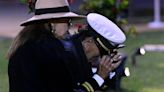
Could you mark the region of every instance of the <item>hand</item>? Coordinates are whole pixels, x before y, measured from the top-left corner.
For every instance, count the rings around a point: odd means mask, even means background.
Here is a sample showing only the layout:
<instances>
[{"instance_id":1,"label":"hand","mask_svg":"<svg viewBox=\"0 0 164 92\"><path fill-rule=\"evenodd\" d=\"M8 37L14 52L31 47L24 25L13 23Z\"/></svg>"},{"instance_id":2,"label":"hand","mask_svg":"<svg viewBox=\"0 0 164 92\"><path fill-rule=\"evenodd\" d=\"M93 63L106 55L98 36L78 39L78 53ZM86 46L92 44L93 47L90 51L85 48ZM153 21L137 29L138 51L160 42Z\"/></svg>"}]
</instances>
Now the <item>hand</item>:
<instances>
[{"instance_id":1,"label":"hand","mask_svg":"<svg viewBox=\"0 0 164 92\"><path fill-rule=\"evenodd\" d=\"M105 55L100 59L100 63L98 69L98 75L100 76L104 79L108 76L109 72L110 72L119 66L121 62L121 55L119 54L114 55L112 58L109 56ZM117 61L119 62L114 63L112 62Z\"/></svg>"},{"instance_id":2,"label":"hand","mask_svg":"<svg viewBox=\"0 0 164 92\"><path fill-rule=\"evenodd\" d=\"M117 53L115 54L111 54L111 58L113 59L113 63L118 63L116 62L121 61L122 58L120 54L121 53Z\"/></svg>"},{"instance_id":3,"label":"hand","mask_svg":"<svg viewBox=\"0 0 164 92\"><path fill-rule=\"evenodd\" d=\"M114 54L113 58L110 59L112 59L111 62L112 62L111 66L112 70L116 69L121 63L122 61L122 57L119 53L115 55Z\"/></svg>"},{"instance_id":4,"label":"hand","mask_svg":"<svg viewBox=\"0 0 164 92\"><path fill-rule=\"evenodd\" d=\"M103 56L101 56L103 57L99 59L100 63L98 69L98 75L102 77L104 79L107 77L109 72L112 71L111 66L112 62L110 61L113 60L109 57L111 56L105 55Z\"/></svg>"}]
</instances>

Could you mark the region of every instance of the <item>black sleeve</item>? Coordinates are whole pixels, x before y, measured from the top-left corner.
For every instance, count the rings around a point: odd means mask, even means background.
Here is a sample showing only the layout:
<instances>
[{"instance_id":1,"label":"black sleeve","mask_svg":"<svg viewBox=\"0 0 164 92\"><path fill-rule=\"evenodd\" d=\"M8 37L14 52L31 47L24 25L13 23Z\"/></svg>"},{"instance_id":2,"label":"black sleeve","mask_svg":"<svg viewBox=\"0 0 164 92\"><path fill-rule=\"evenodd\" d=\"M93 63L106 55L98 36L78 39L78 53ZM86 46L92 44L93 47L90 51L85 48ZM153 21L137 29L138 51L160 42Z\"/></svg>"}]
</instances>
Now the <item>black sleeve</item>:
<instances>
[{"instance_id":1,"label":"black sleeve","mask_svg":"<svg viewBox=\"0 0 164 92\"><path fill-rule=\"evenodd\" d=\"M40 46L39 44L36 49L38 51L35 51L40 62L40 66L39 68L42 76L41 79L46 89L46 91L44 92L71 92L73 88L73 81L71 72L70 72L66 62L68 61L69 62L66 57L66 55L62 44L58 41L49 41Z\"/></svg>"},{"instance_id":2,"label":"black sleeve","mask_svg":"<svg viewBox=\"0 0 164 92\"><path fill-rule=\"evenodd\" d=\"M72 82L72 76L67 68L67 67L64 62L65 58L63 58L64 56L62 45L58 42L45 41L47 42L43 43L45 42L34 44L35 43L31 43L23 47L17 51L15 55L10 59L9 64L9 74L10 88L10 92L72 92L73 87Z\"/></svg>"},{"instance_id":3,"label":"black sleeve","mask_svg":"<svg viewBox=\"0 0 164 92\"><path fill-rule=\"evenodd\" d=\"M76 89L77 92L94 92L95 90L99 90L100 88L97 82L93 77L92 79L93 75L90 64L88 63L87 58L85 54L82 46L81 41L78 36L79 35L75 35L72 37L72 41L75 47L76 52L76 56L78 60L79 64L80 62L80 67L79 65L81 72L80 77L83 76L82 79L84 80L80 83L79 83L77 88Z\"/></svg>"},{"instance_id":4,"label":"black sleeve","mask_svg":"<svg viewBox=\"0 0 164 92\"><path fill-rule=\"evenodd\" d=\"M82 82L78 85L76 82L77 86L78 87L75 87L73 81L74 83L74 75L72 74L72 70L71 70L69 65L68 64L69 62L73 62L74 61L69 61L70 59L66 56L68 53L66 54L65 50L61 46L57 46L58 44L60 45L60 43L57 44L53 44L46 46L48 45L46 45L42 47L37 47L43 52L38 53L38 56L41 57L41 62L42 60L44 68L43 66L41 69L43 69L42 72L43 74L45 70L45 74L46 76L45 79L47 84L51 84L47 86L52 88L49 88L51 92L56 92L56 90L60 91L61 92L68 92L70 91L71 92L72 88L74 92L94 92L95 90L99 90L100 88L98 84L95 79L94 80L91 76L85 79L84 82ZM90 72L86 72L84 73L88 73ZM38 51L37 51L35 52L40 52ZM85 64L84 62L83 64ZM47 92L49 92L48 90ZM48 65L45 65L46 64Z\"/></svg>"},{"instance_id":5,"label":"black sleeve","mask_svg":"<svg viewBox=\"0 0 164 92\"><path fill-rule=\"evenodd\" d=\"M89 79L88 80L84 82L79 85L79 89L84 91L85 92L95 92L96 90L100 90L100 86L98 84L95 79L91 78Z\"/></svg>"}]
</instances>

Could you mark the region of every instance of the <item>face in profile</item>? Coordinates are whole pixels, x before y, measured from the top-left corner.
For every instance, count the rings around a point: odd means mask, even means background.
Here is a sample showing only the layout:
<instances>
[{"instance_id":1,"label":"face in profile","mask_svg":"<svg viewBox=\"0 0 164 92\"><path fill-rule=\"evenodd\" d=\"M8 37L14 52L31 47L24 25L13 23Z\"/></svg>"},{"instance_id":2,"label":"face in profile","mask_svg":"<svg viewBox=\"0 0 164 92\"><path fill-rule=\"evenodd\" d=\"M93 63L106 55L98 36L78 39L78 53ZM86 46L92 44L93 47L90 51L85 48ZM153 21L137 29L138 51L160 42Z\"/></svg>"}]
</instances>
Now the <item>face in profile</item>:
<instances>
[{"instance_id":1,"label":"face in profile","mask_svg":"<svg viewBox=\"0 0 164 92\"><path fill-rule=\"evenodd\" d=\"M67 19L58 19L51 21L51 24L53 32L53 33L56 37L60 37L63 38L68 32L68 28L69 20Z\"/></svg>"},{"instance_id":2,"label":"face in profile","mask_svg":"<svg viewBox=\"0 0 164 92\"><path fill-rule=\"evenodd\" d=\"M88 59L89 60L100 55L99 50L96 44L95 43L94 39L91 37L86 37L82 42L82 43L84 50L85 53Z\"/></svg>"},{"instance_id":3,"label":"face in profile","mask_svg":"<svg viewBox=\"0 0 164 92\"><path fill-rule=\"evenodd\" d=\"M68 29L68 24L66 23L54 23L56 24L52 24L52 25L54 32L53 32L55 36L60 37L64 37L65 34L66 36Z\"/></svg>"}]
</instances>

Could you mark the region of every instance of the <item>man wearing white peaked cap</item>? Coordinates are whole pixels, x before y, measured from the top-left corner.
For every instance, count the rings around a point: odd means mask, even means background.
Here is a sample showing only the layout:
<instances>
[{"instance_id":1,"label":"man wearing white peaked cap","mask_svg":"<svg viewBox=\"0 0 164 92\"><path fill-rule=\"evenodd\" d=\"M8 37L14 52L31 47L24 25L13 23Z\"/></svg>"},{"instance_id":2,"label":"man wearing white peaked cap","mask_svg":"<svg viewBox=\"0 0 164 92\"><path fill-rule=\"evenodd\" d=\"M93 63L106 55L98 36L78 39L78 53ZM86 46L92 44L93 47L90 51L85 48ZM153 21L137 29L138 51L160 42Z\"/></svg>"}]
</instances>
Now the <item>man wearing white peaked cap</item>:
<instances>
[{"instance_id":1,"label":"man wearing white peaked cap","mask_svg":"<svg viewBox=\"0 0 164 92\"><path fill-rule=\"evenodd\" d=\"M103 50L108 52L109 51L111 50L109 49L116 49L124 46L123 44L126 39L126 36L125 35L119 27L113 22L107 18L99 14L95 13L91 13L87 15L87 21L91 30L94 32L95 40L99 48L101 48Z\"/></svg>"},{"instance_id":2,"label":"man wearing white peaked cap","mask_svg":"<svg viewBox=\"0 0 164 92\"><path fill-rule=\"evenodd\" d=\"M87 59L88 59L89 62L92 62L93 59L99 56L101 56L101 58L97 61L99 62L98 69L98 70L93 76L97 83L94 83L90 82L86 84L84 82L83 86L84 85L91 89L98 90L100 89L97 87L101 87L103 84L105 79L108 77L109 73L110 72L119 66L121 62L121 57L117 52L116 54L114 49L116 49L120 48L124 45L122 45L126 39L125 35L124 34L118 26L114 23L102 15L95 13L90 13L87 15L87 19L88 25L89 27L85 29L80 31L77 38L79 38L82 43L83 49ZM114 54L113 56L109 56L112 54ZM91 85L92 86L87 86L87 85ZM102 66L106 66L105 68ZM80 55L79 53L78 55ZM91 70L91 67L90 68Z\"/></svg>"},{"instance_id":3,"label":"man wearing white peaked cap","mask_svg":"<svg viewBox=\"0 0 164 92\"><path fill-rule=\"evenodd\" d=\"M122 74L117 74L119 71L119 73L123 70L120 70L121 67L125 67L123 66L124 60L124 56L123 55L122 57L121 53L117 53L117 49L121 48L125 46L123 43L125 42L126 38L126 37L122 30L113 22L104 16L96 13L91 13L87 15L87 21L90 28L91 29L87 31L93 31L92 35L97 47L98 47L100 55L101 56L108 55L112 57L113 54L115 54L115 56L119 56L120 54L121 56L120 60L119 61L114 58L112 58L113 60L114 71L110 72L109 74L109 78L106 79L105 84L107 86L111 87L111 88L116 86L115 82L116 83L117 81L117 86L119 89L120 85L118 83L118 77ZM100 63L98 62L94 62L94 63L91 61L93 64L93 66L97 66L98 68L98 65L94 65ZM117 77L117 80L114 79ZM94 56L94 54L91 55ZM95 55L96 57L96 54Z\"/></svg>"}]
</instances>

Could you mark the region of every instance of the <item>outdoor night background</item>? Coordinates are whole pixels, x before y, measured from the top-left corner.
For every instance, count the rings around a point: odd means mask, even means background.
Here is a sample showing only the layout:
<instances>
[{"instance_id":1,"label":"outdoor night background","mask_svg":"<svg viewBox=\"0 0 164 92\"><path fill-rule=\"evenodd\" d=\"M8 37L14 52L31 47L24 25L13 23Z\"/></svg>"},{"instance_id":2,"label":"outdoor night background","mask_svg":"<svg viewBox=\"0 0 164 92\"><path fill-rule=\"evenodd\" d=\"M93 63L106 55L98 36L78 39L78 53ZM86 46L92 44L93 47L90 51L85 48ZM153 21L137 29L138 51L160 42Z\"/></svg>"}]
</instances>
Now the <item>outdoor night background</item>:
<instances>
[{"instance_id":1,"label":"outdoor night background","mask_svg":"<svg viewBox=\"0 0 164 92\"><path fill-rule=\"evenodd\" d=\"M125 31L127 37L127 41L125 43L126 47L120 50L123 52L127 55L128 58L126 62L126 66L129 67L131 75L128 77L124 77L121 83L121 85L125 90L125 92L164 92L164 37L164 0L159 0L160 8L159 6L160 12L160 16L156 17L158 19L156 20L155 21L154 14L154 1L159 1L157 0L129 0L129 5L126 11L127 17L126 15L127 22L122 26ZM32 13L27 13L29 12L28 7L24 4L21 3L20 0L0 0L0 92L8 92L8 80L7 69L8 61L6 57L6 54L9 47L13 38L18 34L22 27L20 26L21 22L25 21L33 15ZM150 50L146 51L145 55L140 56L142 55L136 57L136 66L132 65L132 60L131 58L137 48L142 47L146 45L150 45L150 44L156 48L157 44L161 46L161 48L150 51ZM72 11L82 14L86 11L82 11L78 9L84 2L89 0L87 0L69 0L73 2L70 4L71 8ZM150 26L150 23L154 23L154 22L158 24L159 22L160 26L158 26L158 25L154 27ZM90 0L91 1L97 1L95 0ZM105 1L107 0L103 0L101 1Z\"/></svg>"}]
</instances>

